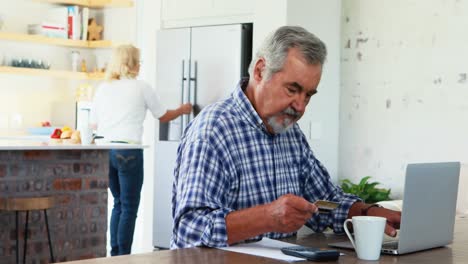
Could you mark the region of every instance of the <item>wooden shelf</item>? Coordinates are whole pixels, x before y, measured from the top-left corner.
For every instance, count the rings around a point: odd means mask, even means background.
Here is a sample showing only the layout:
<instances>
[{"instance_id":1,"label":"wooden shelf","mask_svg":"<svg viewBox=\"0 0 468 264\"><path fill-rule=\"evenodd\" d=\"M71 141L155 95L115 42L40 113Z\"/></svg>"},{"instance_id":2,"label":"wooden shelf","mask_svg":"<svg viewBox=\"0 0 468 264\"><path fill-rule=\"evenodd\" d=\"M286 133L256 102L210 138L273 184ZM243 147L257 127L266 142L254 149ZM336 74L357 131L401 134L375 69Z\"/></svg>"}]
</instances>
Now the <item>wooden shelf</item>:
<instances>
[{"instance_id":1,"label":"wooden shelf","mask_svg":"<svg viewBox=\"0 0 468 264\"><path fill-rule=\"evenodd\" d=\"M95 8L116 7L131 7L135 4L133 0L35 0L41 2L46 2L54 4L75 5L86 7Z\"/></svg>"},{"instance_id":2,"label":"wooden shelf","mask_svg":"<svg viewBox=\"0 0 468 264\"><path fill-rule=\"evenodd\" d=\"M51 70L38 69L26 68L14 67L4 66L0 66L0 73L13 74L25 75L34 76L43 76L50 77L67 79L76 80L104 80L104 73L93 73L73 72L69 71Z\"/></svg>"},{"instance_id":3,"label":"wooden shelf","mask_svg":"<svg viewBox=\"0 0 468 264\"><path fill-rule=\"evenodd\" d=\"M111 41L104 40L98 41L89 41L75 40L56 38L52 38L40 35L33 35L14 33L0 32L0 39L16 41L30 42L37 43L52 45L71 47L84 48L108 48L112 46Z\"/></svg>"}]
</instances>

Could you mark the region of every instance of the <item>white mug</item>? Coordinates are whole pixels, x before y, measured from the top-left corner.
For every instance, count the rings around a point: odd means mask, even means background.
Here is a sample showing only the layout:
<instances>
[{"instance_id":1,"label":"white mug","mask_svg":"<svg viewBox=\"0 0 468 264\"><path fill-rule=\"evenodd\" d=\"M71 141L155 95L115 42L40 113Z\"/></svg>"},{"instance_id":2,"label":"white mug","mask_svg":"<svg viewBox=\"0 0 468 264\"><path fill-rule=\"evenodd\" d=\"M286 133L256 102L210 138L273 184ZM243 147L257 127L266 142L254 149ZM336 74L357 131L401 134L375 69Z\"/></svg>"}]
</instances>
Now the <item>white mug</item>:
<instances>
[{"instance_id":1,"label":"white mug","mask_svg":"<svg viewBox=\"0 0 468 264\"><path fill-rule=\"evenodd\" d=\"M382 217L370 216L355 216L351 219L347 219L344 223L344 228L346 233L354 247L356 252L359 259L368 260L379 260L380 255L386 222L386 218ZM348 229L347 225L350 221L353 225L354 233L354 240Z\"/></svg>"},{"instance_id":2,"label":"white mug","mask_svg":"<svg viewBox=\"0 0 468 264\"><path fill-rule=\"evenodd\" d=\"M81 132L81 141L82 145L90 145L92 143L93 137L93 130L90 128L83 128Z\"/></svg>"}]
</instances>

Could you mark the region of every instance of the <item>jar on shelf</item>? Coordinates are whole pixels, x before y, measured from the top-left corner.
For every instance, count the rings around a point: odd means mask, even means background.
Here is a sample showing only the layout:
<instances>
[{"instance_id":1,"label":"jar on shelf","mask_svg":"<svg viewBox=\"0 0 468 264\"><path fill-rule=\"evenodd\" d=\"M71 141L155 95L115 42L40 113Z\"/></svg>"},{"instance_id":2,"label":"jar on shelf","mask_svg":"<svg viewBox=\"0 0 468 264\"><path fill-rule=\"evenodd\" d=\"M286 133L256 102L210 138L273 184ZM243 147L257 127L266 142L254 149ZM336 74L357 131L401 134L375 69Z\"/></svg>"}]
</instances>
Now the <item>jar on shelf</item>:
<instances>
[{"instance_id":1,"label":"jar on shelf","mask_svg":"<svg viewBox=\"0 0 468 264\"><path fill-rule=\"evenodd\" d=\"M75 50L76 51L71 51L71 70L75 72L78 72L80 67L80 52Z\"/></svg>"}]
</instances>

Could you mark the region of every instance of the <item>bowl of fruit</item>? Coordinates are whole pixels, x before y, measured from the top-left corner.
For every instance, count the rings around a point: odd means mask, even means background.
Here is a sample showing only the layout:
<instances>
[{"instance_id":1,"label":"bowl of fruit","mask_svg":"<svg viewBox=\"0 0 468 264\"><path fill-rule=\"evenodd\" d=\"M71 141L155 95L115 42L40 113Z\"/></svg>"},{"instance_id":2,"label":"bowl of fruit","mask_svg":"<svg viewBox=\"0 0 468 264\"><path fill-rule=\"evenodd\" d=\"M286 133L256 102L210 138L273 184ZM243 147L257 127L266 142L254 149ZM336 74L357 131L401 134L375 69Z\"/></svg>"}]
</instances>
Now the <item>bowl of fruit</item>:
<instances>
[{"instance_id":1,"label":"bowl of fruit","mask_svg":"<svg viewBox=\"0 0 468 264\"><path fill-rule=\"evenodd\" d=\"M50 135L50 142L53 143L74 144L80 144L81 142L81 138L80 131L76 130L74 130L67 126L63 126L65 127L54 129Z\"/></svg>"},{"instance_id":2,"label":"bowl of fruit","mask_svg":"<svg viewBox=\"0 0 468 264\"><path fill-rule=\"evenodd\" d=\"M38 125L34 127L27 128L28 133L31 135L49 135L54 131L56 127L52 127L50 122L48 121L44 121L39 123L38 124Z\"/></svg>"}]
</instances>

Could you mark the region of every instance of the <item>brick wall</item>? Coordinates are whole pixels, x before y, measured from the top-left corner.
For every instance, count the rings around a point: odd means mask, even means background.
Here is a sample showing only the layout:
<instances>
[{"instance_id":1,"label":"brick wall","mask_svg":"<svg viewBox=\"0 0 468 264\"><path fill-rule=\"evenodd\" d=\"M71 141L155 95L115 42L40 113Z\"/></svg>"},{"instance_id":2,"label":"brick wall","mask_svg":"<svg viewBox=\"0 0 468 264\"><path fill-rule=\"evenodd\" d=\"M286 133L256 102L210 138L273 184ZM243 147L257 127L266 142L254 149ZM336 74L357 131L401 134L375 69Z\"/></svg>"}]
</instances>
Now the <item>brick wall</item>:
<instances>
[{"instance_id":1,"label":"brick wall","mask_svg":"<svg viewBox=\"0 0 468 264\"><path fill-rule=\"evenodd\" d=\"M25 197L47 195L53 195L57 197L56 207L48 210L48 215L55 258L57 262L106 256L107 206L108 164L108 150L48 150L46 151L0 151L0 197ZM28 252L27 263L48 263L50 259L43 213L39 211L34 211L29 214ZM15 263L15 212L0 211L0 263ZM20 213L20 257L23 252L23 243L25 213Z\"/></svg>"}]
</instances>

